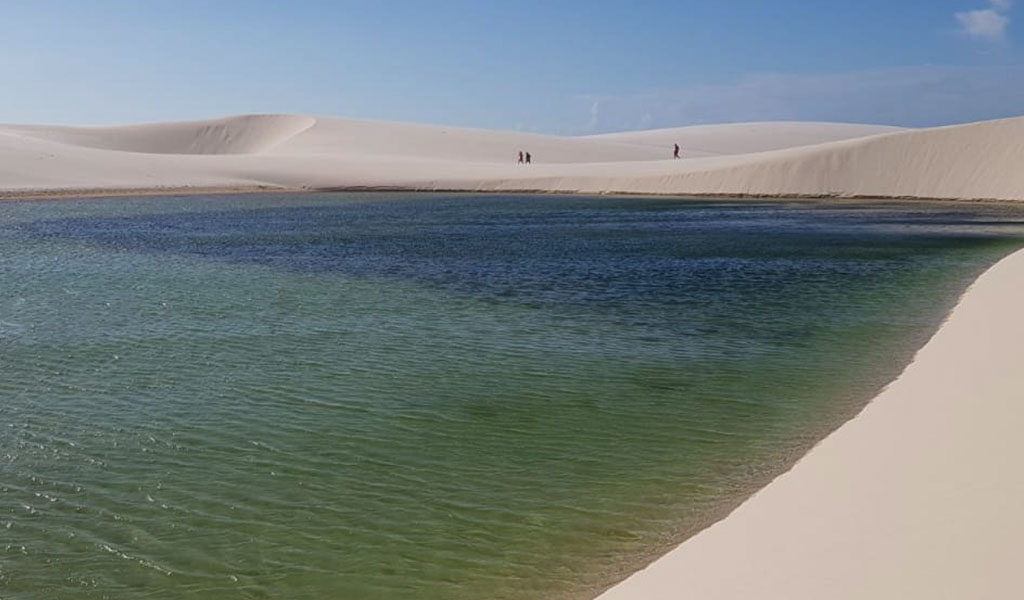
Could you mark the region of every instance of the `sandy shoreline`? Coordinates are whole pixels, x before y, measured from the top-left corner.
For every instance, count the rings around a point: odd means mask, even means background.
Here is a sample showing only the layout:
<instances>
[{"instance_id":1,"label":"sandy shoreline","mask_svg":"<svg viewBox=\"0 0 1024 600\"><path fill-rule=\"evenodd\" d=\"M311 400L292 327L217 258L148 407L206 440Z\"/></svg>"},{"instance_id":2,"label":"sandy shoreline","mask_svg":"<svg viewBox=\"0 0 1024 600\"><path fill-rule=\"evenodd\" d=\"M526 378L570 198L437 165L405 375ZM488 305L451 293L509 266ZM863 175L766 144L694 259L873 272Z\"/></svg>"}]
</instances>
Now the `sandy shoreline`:
<instances>
[{"instance_id":1,"label":"sandy shoreline","mask_svg":"<svg viewBox=\"0 0 1024 600\"><path fill-rule=\"evenodd\" d=\"M1019 344L1024 337L1024 318L1018 309L1024 302L1024 251L1017 251L981 275L964 295L947 320L904 371L858 415L821 442L798 463L723 519L600 596L600 600L719 599L1010 598L1022 592L1018 564L1024 545L1024 477L1018 463L1024 447L1019 433L1024 425L1024 372L1020 369Z\"/></svg>"},{"instance_id":2,"label":"sandy shoreline","mask_svg":"<svg viewBox=\"0 0 1024 600\"><path fill-rule=\"evenodd\" d=\"M958 198L899 196L782 195L776 194L699 194L608 192L601 193L569 192L527 188L490 192L461 188L444 189L391 186L348 186L324 188L296 188L265 186L242 186L202 187L182 186L184 187L48 189L0 190L0 201L76 199L85 198L150 197L196 195L229 195L284 194L305 195L332 193L376 193L479 194L506 194L584 196L620 196L664 198L688 198L698 200L782 200L813 201L830 200L851 202L864 201L943 202L1019 205L1021 201L992 198Z\"/></svg>"},{"instance_id":3,"label":"sandy shoreline","mask_svg":"<svg viewBox=\"0 0 1024 600\"><path fill-rule=\"evenodd\" d=\"M62 189L33 189L0 191L0 201L48 199L60 199L144 196L216 195L262 194L267 193L301 193L307 190L268 187L264 186L241 187L237 186L211 187L185 187L151 188L114 188L106 189L102 188Z\"/></svg>"}]
</instances>

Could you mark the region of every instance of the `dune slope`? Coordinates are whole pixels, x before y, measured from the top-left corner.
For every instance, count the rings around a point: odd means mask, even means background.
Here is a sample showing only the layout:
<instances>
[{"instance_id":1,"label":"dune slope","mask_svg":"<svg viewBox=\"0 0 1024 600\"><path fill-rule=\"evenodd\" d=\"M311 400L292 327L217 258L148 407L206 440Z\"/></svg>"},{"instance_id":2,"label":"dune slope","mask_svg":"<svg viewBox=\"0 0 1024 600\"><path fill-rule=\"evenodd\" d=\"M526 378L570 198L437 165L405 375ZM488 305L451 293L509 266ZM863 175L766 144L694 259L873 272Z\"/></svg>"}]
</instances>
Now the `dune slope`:
<instances>
[{"instance_id":1,"label":"dune slope","mask_svg":"<svg viewBox=\"0 0 1024 600\"><path fill-rule=\"evenodd\" d=\"M273 154L334 155L349 157L370 157L400 161L415 159L469 163L513 164L520 150L531 152L536 160L546 164L647 161L666 157L666 149L626 143L615 140L594 140L580 138L402 123L393 123L326 117L320 117L312 128L273 149Z\"/></svg>"},{"instance_id":2,"label":"dune slope","mask_svg":"<svg viewBox=\"0 0 1024 600\"><path fill-rule=\"evenodd\" d=\"M2 128L13 134L80 147L139 153L204 155L211 154L245 154L263 152L313 126L317 121L312 117L292 115L247 115L204 121L167 123L106 127L76 127L8 126Z\"/></svg>"},{"instance_id":3,"label":"dune slope","mask_svg":"<svg viewBox=\"0 0 1024 600\"><path fill-rule=\"evenodd\" d=\"M752 196L870 196L1021 200L1024 190L1024 117L920 131L842 124L781 123L736 124L584 137L569 137L295 115L251 115L206 121L92 128L0 125L0 193L27 193L33 190L99 190L206 187L275 187L291 189L387 188L428 190L513 191ZM699 141L708 156L671 160L671 142L678 133ZM518 151L530 151L535 161L528 167L514 164Z\"/></svg>"},{"instance_id":4,"label":"dune slope","mask_svg":"<svg viewBox=\"0 0 1024 600\"><path fill-rule=\"evenodd\" d=\"M818 144L906 130L898 127L837 123L779 122L755 122L714 125L706 125L595 135L588 139L656 146L660 148L668 148L676 143L680 144L683 156L696 157L751 153Z\"/></svg>"},{"instance_id":5,"label":"dune slope","mask_svg":"<svg viewBox=\"0 0 1024 600\"><path fill-rule=\"evenodd\" d=\"M622 165L572 165L561 169L547 168L519 172L506 180L476 180L479 189L530 189L567 192L610 193L696 194L742 196L893 197L1024 200L1024 194L1024 134L1024 117L972 124L892 133L775 151L679 161L663 161ZM441 183L458 188L457 180Z\"/></svg>"}]
</instances>

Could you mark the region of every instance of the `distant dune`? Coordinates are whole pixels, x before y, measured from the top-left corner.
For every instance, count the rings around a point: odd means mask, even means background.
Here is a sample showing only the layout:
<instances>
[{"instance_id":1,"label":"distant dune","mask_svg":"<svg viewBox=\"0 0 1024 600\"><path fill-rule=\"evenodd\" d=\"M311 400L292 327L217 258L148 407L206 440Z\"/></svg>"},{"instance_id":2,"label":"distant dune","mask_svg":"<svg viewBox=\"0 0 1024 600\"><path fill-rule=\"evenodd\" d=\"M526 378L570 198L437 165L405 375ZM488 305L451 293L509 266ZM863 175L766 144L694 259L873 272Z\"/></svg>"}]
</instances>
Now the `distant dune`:
<instances>
[{"instance_id":1,"label":"distant dune","mask_svg":"<svg viewBox=\"0 0 1024 600\"><path fill-rule=\"evenodd\" d=\"M248 154L265 152L315 125L317 121L313 117L286 115L247 115L204 121L99 127L10 126L7 130L27 137L56 142L70 146L140 153L163 154Z\"/></svg>"},{"instance_id":2,"label":"distant dune","mask_svg":"<svg viewBox=\"0 0 1024 600\"><path fill-rule=\"evenodd\" d=\"M837 123L781 122L756 122L713 125L704 125L596 135L588 139L654 146L662 149L669 148L675 143L680 144L684 157L698 157L743 154L818 144L834 141L902 131L906 129L896 127Z\"/></svg>"},{"instance_id":3,"label":"distant dune","mask_svg":"<svg viewBox=\"0 0 1024 600\"><path fill-rule=\"evenodd\" d=\"M262 187L292 189L392 188L425 190L514 191L754 196L859 196L1021 200L1024 192L1024 117L944 128L913 130L867 125L780 122L717 125L575 137L293 115L245 115L205 121L102 127L0 125L0 193L139 190L220 189ZM530 151L534 165L515 164L518 151ZM682 145L683 160L671 160L673 143Z\"/></svg>"}]
</instances>

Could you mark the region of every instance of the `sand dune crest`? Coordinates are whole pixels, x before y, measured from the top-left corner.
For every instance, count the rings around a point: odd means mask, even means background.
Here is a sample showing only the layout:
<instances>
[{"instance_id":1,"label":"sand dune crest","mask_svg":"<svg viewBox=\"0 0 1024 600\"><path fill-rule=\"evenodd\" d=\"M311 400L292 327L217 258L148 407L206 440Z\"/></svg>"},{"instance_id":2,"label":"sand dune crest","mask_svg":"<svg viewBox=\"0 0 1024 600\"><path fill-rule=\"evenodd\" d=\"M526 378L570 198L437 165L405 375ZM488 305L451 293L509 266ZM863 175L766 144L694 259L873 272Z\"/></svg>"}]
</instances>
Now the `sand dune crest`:
<instances>
[{"instance_id":1,"label":"sand dune crest","mask_svg":"<svg viewBox=\"0 0 1024 600\"><path fill-rule=\"evenodd\" d=\"M7 128L13 133L73 146L127 152L158 154L209 155L230 154L252 154L266 151L313 126L317 122L313 117L294 115L244 115L212 120L103 127L75 127L15 126Z\"/></svg>"}]
</instances>

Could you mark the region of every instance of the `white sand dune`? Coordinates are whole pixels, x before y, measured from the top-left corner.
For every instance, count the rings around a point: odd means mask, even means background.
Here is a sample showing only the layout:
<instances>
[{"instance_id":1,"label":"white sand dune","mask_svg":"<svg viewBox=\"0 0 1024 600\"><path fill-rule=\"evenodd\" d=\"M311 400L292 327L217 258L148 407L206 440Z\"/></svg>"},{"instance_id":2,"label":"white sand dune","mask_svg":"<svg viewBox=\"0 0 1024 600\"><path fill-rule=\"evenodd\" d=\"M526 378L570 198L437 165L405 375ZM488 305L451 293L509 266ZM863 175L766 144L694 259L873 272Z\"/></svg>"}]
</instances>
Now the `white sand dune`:
<instances>
[{"instance_id":1,"label":"white sand dune","mask_svg":"<svg viewBox=\"0 0 1024 600\"><path fill-rule=\"evenodd\" d=\"M265 152L315 125L317 121L312 117L292 115L248 115L203 121L104 127L6 126L8 132L33 138L58 142L65 145L128 152L162 154L247 154Z\"/></svg>"},{"instance_id":2,"label":"white sand dune","mask_svg":"<svg viewBox=\"0 0 1024 600\"><path fill-rule=\"evenodd\" d=\"M311 129L274 149L273 153L279 155L335 155L349 157L369 157L397 162L410 160L447 161L463 164L484 163L506 165L514 164L519 150L529 151L546 164L578 163L655 160L666 156L665 149L620 142L616 140L592 140L581 138L480 130L466 128L368 121L334 118L319 118Z\"/></svg>"},{"instance_id":3,"label":"white sand dune","mask_svg":"<svg viewBox=\"0 0 1024 600\"><path fill-rule=\"evenodd\" d=\"M595 135L591 139L654 146L662 149L669 148L676 143L680 144L683 156L696 157L754 153L823 143L886 133L893 133L906 130L898 127L835 123L777 122L754 122L714 125L706 125Z\"/></svg>"},{"instance_id":4,"label":"white sand dune","mask_svg":"<svg viewBox=\"0 0 1024 600\"><path fill-rule=\"evenodd\" d=\"M268 187L294 189L397 188L431 190L568 192L754 196L862 196L1024 200L1024 117L937 129L910 130L862 125L807 123L734 124L581 137L567 137L295 115L251 115L207 121L90 128L12 125L0 126L0 193L29 193L33 191ZM709 156L671 160L671 140L678 138L685 150L687 139ZM514 164L519 150L532 152L535 164L527 167Z\"/></svg>"},{"instance_id":5,"label":"white sand dune","mask_svg":"<svg viewBox=\"0 0 1024 600\"><path fill-rule=\"evenodd\" d=\"M502 180L476 180L479 189L532 189L571 192L598 193L704 194L738 196L893 197L1024 200L1024 138L1024 117L965 125L892 133L766 152L677 161L663 161L617 165L568 165L561 168L543 167ZM445 186L456 187L457 181L444 182Z\"/></svg>"},{"instance_id":6,"label":"white sand dune","mask_svg":"<svg viewBox=\"0 0 1024 600\"><path fill-rule=\"evenodd\" d=\"M1024 550L1024 436L1024 373L1019 345L1024 338L1024 250L998 263L975 282L949 319L904 372L858 416L824 440L787 473L776 479L730 515L600 597L604 600L730 600L999 599L1024 597L1020 568Z\"/></svg>"}]
</instances>

